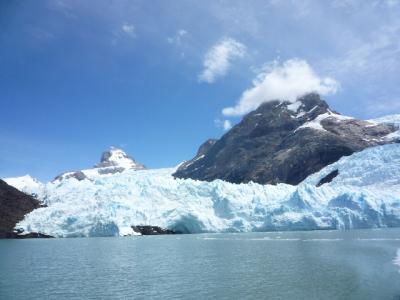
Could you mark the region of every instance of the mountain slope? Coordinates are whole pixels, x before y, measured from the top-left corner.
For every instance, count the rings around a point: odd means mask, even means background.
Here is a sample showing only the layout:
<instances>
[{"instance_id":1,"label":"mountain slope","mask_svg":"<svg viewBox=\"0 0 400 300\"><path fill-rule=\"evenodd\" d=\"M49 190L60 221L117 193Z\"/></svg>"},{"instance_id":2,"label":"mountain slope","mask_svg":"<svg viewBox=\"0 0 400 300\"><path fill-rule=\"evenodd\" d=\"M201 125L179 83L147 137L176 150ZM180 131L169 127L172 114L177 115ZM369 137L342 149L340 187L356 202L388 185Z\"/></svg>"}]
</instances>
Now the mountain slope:
<instances>
[{"instance_id":1,"label":"mountain slope","mask_svg":"<svg viewBox=\"0 0 400 300\"><path fill-rule=\"evenodd\" d=\"M178 178L187 178L210 181L220 179L234 183L244 183L252 181L263 184L274 184L279 183L298 184L308 176L343 157L372 146L388 143L388 135L396 131L396 126L389 124L381 124L359 120L341 115L331 110L325 101L321 100L318 94L308 94L294 103L282 101L275 101L262 104L259 108L245 116L241 122L235 126L221 138L208 147L206 152L196 156L191 160L180 166L174 176Z\"/></svg>"},{"instance_id":2,"label":"mountain slope","mask_svg":"<svg viewBox=\"0 0 400 300\"><path fill-rule=\"evenodd\" d=\"M62 181L44 184L44 195L47 207L32 211L17 226L29 231L41 232L60 237L93 236L110 236L125 235L132 231L130 226L143 225L158 226L180 232L226 232L292 230L368 228L400 226L400 143L369 148L346 157L310 176L298 186L284 184L270 185L262 185L254 183L242 184L234 184L219 180L209 182L186 179L176 179L171 175L176 169L144 170L137 171L129 170L108 176L100 176L92 180L80 180L69 178Z\"/></svg>"},{"instance_id":3,"label":"mountain slope","mask_svg":"<svg viewBox=\"0 0 400 300\"><path fill-rule=\"evenodd\" d=\"M13 231L16 224L22 220L24 216L33 210L40 207L39 201L30 196L27 195L13 187L8 184L2 180L0 180L0 238L10 237L13 235ZM35 187L31 186L30 189L35 189Z\"/></svg>"}]
</instances>

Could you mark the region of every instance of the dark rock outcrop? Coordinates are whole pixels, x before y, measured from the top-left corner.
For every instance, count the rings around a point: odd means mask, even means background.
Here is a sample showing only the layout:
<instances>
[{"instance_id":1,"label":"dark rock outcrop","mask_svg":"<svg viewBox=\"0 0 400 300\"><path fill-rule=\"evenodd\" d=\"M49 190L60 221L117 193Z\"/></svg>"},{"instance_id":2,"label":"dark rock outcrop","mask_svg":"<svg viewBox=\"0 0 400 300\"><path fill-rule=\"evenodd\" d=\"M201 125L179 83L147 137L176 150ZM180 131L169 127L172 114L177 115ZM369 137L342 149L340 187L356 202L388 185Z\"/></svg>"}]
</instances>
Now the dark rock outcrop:
<instances>
[{"instance_id":1,"label":"dark rock outcrop","mask_svg":"<svg viewBox=\"0 0 400 300\"><path fill-rule=\"evenodd\" d=\"M262 104L259 108L245 116L242 121L225 134L221 139L212 142L205 152L180 166L174 176L180 178L189 178L209 181L220 179L235 183L245 183L251 181L263 184L274 184L279 183L298 184L309 175L338 160L343 157L372 146L388 143L385 136L398 129L393 125L387 124L376 124L343 116L331 110L326 102L320 99L319 95L311 93L300 98L294 104L283 101L273 101Z\"/></svg>"},{"instance_id":2,"label":"dark rock outcrop","mask_svg":"<svg viewBox=\"0 0 400 300\"><path fill-rule=\"evenodd\" d=\"M55 177L54 181L66 179L73 178L77 179L79 181L87 179L87 176L81 171L78 171L74 172L67 172L59 175Z\"/></svg>"},{"instance_id":3,"label":"dark rock outcrop","mask_svg":"<svg viewBox=\"0 0 400 300\"><path fill-rule=\"evenodd\" d=\"M15 231L11 233L9 233L6 237L6 238L21 239L38 238L54 238L54 237L49 235L36 232L31 232L23 234L16 231Z\"/></svg>"},{"instance_id":4,"label":"dark rock outcrop","mask_svg":"<svg viewBox=\"0 0 400 300\"><path fill-rule=\"evenodd\" d=\"M18 234L19 233L13 230L17 223L23 219L25 215L37 208L41 207L40 202L36 199L24 193L9 185L1 179L0 181L0 238L10 238L17 237Z\"/></svg>"},{"instance_id":5,"label":"dark rock outcrop","mask_svg":"<svg viewBox=\"0 0 400 300\"><path fill-rule=\"evenodd\" d=\"M337 169L331 172L320 180L317 184L316 186L319 187L323 185L323 184L330 183L333 179L339 175L339 171Z\"/></svg>"},{"instance_id":6,"label":"dark rock outcrop","mask_svg":"<svg viewBox=\"0 0 400 300\"><path fill-rule=\"evenodd\" d=\"M175 234L179 234L179 232L159 227L160 226L141 225L137 225L139 226L131 226L134 231L143 235L156 235Z\"/></svg>"}]
</instances>

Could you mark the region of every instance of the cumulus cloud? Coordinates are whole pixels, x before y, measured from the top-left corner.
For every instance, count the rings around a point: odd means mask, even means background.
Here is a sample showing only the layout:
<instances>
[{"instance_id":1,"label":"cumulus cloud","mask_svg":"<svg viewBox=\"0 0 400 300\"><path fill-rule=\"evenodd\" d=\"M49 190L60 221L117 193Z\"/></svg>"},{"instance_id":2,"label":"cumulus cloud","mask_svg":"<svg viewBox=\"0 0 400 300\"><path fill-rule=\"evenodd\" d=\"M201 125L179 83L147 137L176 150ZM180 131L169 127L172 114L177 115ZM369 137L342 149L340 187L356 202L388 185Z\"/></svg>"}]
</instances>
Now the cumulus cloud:
<instances>
[{"instance_id":1,"label":"cumulus cloud","mask_svg":"<svg viewBox=\"0 0 400 300\"><path fill-rule=\"evenodd\" d=\"M387 6L391 7L395 6L400 5L400 0L386 0L385 3Z\"/></svg>"},{"instance_id":2,"label":"cumulus cloud","mask_svg":"<svg viewBox=\"0 0 400 300\"><path fill-rule=\"evenodd\" d=\"M397 73L399 67L400 47L399 39L400 35L400 22L397 24L390 26L385 26L374 31L369 35L367 39L361 40L357 39L348 41L348 44L352 47L342 55L335 58L329 59L322 62L322 66L326 69L336 74L341 73L351 74L356 72L360 74L376 75L380 77L382 76L380 72L384 71L386 76L389 71Z\"/></svg>"},{"instance_id":3,"label":"cumulus cloud","mask_svg":"<svg viewBox=\"0 0 400 300\"><path fill-rule=\"evenodd\" d=\"M198 77L199 81L202 82L213 83L219 77L223 77L228 71L231 65L232 60L239 58L244 56L246 52L246 46L232 38L225 38L211 48L206 54L203 63L204 69Z\"/></svg>"},{"instance_id":4,"label":"cumulus cloud","mask_svg":"<svg viewBox=\"0 0 400 300\"><path fill-rule=\"evenodd\" d=\"M127 23L125 23L121 26L121 30L128 35L132 37L135 37L135 26L131 24Z\"/></svg>"},{"instance_id":5,"label":"cumulus cloud","mask_svg":"<svg viewBox=\"0 0 400 300\"><path fill-rule=\"evenodd\" d=\"M222 128L226 131L232 128L232 124L230 120L225 120L215 119L214 121L216 126Z\"/></svg>"},{"instance_id":6,"label":"cumulus cloud","mask_svg":"<svg viewBox=\"0 0 400 300\"><path fill-rule=\"evenodd\" d=\"M227 120L224 120L223 125L224 130L228 130L232 128L232 126L231 121Z\"/></svg>"},{"instance_id":7,"label":"cumulus cloud","mask_svg":"<svg viewBox=\"0 0 400 300\"><path fill-rule=\"evenodd\" d=\"M183 29L179 29L181 30L178 30L174 37L169 37L167 38L167 42L171 44L175 44L180 45L181 43L183 38L188 34L187 30Z\"/></svg>"},{"instance_id":8,"label":"cumulus cloud","mask_svg":"<svg viewBox=\"0 0 400 300\"><path fill-rule=\"evenodd\" d=\"M256 78L253 82L253 87L244 91L237 104L233 107L228 107L223 109L222 113L227 116L237 116L242 115L257 108L261 103L279 99L295 102L298 97L310 92L316 92L322 95L335 94L339 86L338 82L332 78L328 77L320 77L305 60L295 59L291 59L282 63L274 62L265 68Z\"/></svg>"}]
</instances>

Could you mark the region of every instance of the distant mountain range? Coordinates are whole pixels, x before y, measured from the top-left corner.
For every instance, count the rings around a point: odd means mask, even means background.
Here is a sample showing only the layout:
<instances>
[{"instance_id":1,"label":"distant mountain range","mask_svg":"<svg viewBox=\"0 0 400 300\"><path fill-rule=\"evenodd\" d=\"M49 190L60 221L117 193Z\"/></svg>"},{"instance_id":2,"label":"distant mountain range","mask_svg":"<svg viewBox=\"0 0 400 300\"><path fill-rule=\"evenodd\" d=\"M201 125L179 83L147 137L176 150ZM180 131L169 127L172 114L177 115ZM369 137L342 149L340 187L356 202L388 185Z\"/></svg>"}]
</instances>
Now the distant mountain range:
<instances>
[{"instance_id":1,"label":"distant mountain range","mask_svg":"<svg viewBox=\"0 0 400 300\"><path fill-rule=\"evenodd\" d=\"M28 175L4 180L9 184L0 181L0 236L49 234L57 237L139 235L146 231L157 232L226 232L286 230L339 229L400 226L400 143L400 114L364 121L341 115L333 110L316 94L308 94L294 103L283 101L274 101L266 103L247 115L219 140L211 139L201 145L195 157L176 168L148 170L122 150L113 147L103 153L99 162L92 168L63 173L50 182L42 183ZM143 232L137 232L138 228L146 228Z\"/></svg>"}]
</instances>

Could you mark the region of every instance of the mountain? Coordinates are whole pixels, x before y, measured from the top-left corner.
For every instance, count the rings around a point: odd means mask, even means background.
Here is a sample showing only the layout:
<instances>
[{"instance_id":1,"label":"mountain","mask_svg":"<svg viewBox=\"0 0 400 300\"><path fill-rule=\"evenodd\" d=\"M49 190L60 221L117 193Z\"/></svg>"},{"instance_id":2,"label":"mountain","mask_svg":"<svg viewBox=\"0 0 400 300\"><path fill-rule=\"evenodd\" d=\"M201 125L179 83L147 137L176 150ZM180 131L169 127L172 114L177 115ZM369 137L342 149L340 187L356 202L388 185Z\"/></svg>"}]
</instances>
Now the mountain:
<instances>
[{"instance_id":1,"label":"mountain","mask_svg":"<svg viewBox=\"0 0 400 300\"><path fill-rule=\"evenodd\" d=\"M72 177L59 181L42 184L44 201L48 206L31 212L16 226L27 231L41 232L60 237L97 236L120 236L136 234L131 226L150 225L185 233L296 230L400 227L400 144L390 144L369 148L345 157L313 174L296 186L286 184L264 185L251 182L246 184L235 184L220 180L210 182L187 179L175 179L172 175L177 169L130 170L106 176L98 176L93 179L78 180ZM28 185L32 189L28 193L39 193L34 185Z\"/></svg>"},{"instance_id":2,"label":"mountain","mask_svg":"<svg viewBox=\"0 0 400 300\"><path fill-rule=\"evenodd\" d=\"M35 209L40 207L40 202L32 197L24 193L9 185L1 179L0 182L0 238L11 237L15 235L14 230L15 225L22 220L24 216ZM36 187L30 185L29 189L35 190Z\"/></svg>"},{"instance_id":3,"label":"mountain","mask_svg":"<svg viewBox=\"0 0 400 300\"><path fill-rule=\"evenodd\" d=\"M59 175L55 177L54 181L61 181L72 177L78 180L93 179L99 176L120 173L126 170L142 170L147 168L143 164L136 162L133 158L128 155L122 150L114 147L110 147L110 149L102 153L102 155L99 163L95 165L92 169L87 169L78 171L70 172L66 172Z\"/></svg>"},{"instance_id":4,"label":"mountain","mask_svg":"<svg viewBox=\"0 0 400 300\"><path fill-rule=\"evenodd\" d=\"M9 185L14 187L20 191L21 191L35 198L43 198L43 191L44 187L42 183L36 179L27 174L27 175L19 177L11 178L7 178L3 180ZM35 191L33 192L30 191Z\"/></svg>"},{"instance_id":5,"label":"mountain","mask_svg":"<svg viewBox=\"0 0 400 300\"><path fill-rule=\"evenodd\" d=\"M399 138L400 131L396 123L396 116L364 121L341 115L333 111L317 94L310 94L293 103L278 101L267 103L248 115L237 125L219 140L207 140L199 149L195 158L174 168L148 170L120 149L112 148L102 154L100 162L91 169L65 173L46 183L41 183L28 175L17 178L9 178L4 180L26 193L25 197L35 196L47 206L39 209L25 209L25 204L9 207L9 202L2 202L0 220L10 220L4 227L8 233L15 226L24 230L24 234L46 234L58 237L105 236L121 236L141 234L140 230L190 233L333 229L400 227L400 143L395 143ZM207 171L207 180L184 179L177 176L184 169L198 174ZM224 180L218 179L211 181L211 176L220 175Z\"/></svg>"},{"instance_id":6,"label":"mountain","mask_svg":"<svg viewBox=\"0 0 400 300\"><path fill-rule=\"evenodd\" d=\"M203 144L197 155L191 160L181 165L173 175L177 178L188 178L209 181L220 179L234 183L246 183L251 181L262 184L286 183L294 185L298 184L308 176L337 161L342 157L372 146L380 145L400 140L397 125L360 120L342 115L332 110L325 101L321 100L319 95L312 93L299 98L296 102L292 103L285 101L273 101L262 104L259 108L245 116L242 121L225 134L221 139Z\"/></svg>"}]
</instances>

